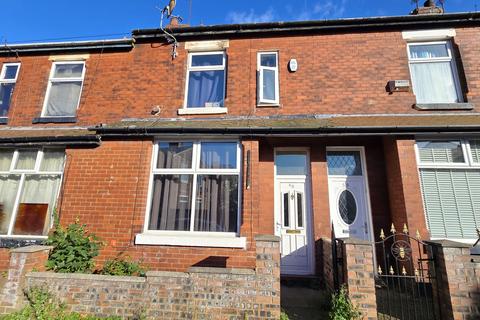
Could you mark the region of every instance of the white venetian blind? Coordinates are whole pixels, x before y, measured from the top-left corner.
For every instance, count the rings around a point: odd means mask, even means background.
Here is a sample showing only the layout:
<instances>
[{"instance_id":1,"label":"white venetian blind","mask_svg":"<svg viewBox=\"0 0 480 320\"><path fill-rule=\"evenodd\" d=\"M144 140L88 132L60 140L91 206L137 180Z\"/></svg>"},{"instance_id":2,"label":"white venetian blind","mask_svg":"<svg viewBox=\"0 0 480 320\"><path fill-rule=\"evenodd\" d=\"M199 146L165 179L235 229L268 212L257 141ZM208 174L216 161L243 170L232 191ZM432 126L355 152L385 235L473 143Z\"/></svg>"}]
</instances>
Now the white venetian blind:
<instances>
[{"instance_id":1,"label":"white venetian blind","mask_svg":"<svg viewBox=\"0 0 480 320\"><path fill-rule=\"evenodd\" d=\"M470 143L471 152L472 156L473 162L478 163L480 163L480 140L471 140Z\"/></svg>"},{"instance_id":2,"label":"white venetian blind","mask_svg":"<svg viewBox=\"0 0 480 320\"><path fill-rule=\"evenodd\" d=\"M463 154L462 146L460 141L419 141L417 143L419 152L419 156L422 163L464 163L465 161Z\"/></svg>"},{"instance_id":3,"label":"white venetian blind","mask_svg":"<svg viewBox=\"0 0 480 320\"><path fill-rule=\"evenodd\" d=\"M444 169L420 169L421 184L426 213L430 232L432 238L469 239L474 239L477 237L476 228L480 228L480 170Z\"/></svg>"}]
</instances>

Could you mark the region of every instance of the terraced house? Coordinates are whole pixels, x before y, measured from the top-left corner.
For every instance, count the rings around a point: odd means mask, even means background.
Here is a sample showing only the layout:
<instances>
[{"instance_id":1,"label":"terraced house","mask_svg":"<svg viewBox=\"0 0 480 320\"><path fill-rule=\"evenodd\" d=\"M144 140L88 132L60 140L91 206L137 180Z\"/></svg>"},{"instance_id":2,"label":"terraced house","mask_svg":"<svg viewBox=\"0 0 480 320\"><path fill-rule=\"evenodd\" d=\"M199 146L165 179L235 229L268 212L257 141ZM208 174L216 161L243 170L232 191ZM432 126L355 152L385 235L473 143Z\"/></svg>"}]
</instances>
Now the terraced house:
<instances>
[{"instance_id":1,"label":"terraced house","mask_svg":"<svg viewBox=\"0 0 480 320\"><path fill-rule=\"evenodd\" d=\"M153 270L185 272L192 267L255 269L257 261L256 235L278 235L281 250L280 271L283 278L315 277L331 287L342 272L352 278L348 245L365 247L395 234L411 244L384 251L377 247L366 272L378 281L385 273L422 272L415 261L412 267L391 263L395 255L415 254L414 240L450 240L470 246L477 242L480 215L480 13L433 13L429 11L406 16L279 23L201 26L191 27L172 23L167 29L134 30L130 39L8 45L0 46L0 269L7 270L9 249L43 242L51 228L54 209L65 226L77 218L107 243L99 258L99 264L124 252ZM338 242L345 247L343 269L340 265ZM370 305L383 303L373 293Z\"/></svg>"}]
</instances>

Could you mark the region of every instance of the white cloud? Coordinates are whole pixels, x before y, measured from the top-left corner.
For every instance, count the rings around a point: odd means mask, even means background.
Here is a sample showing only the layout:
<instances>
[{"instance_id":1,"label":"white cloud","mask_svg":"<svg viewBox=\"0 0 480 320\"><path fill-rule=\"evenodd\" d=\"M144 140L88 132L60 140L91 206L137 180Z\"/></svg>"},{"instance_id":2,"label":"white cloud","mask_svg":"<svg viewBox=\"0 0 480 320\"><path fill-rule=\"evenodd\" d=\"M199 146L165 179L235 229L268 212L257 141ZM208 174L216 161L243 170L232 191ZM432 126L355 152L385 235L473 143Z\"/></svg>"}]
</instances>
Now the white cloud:
<instances>
[{"instance_id":1,"label":"white cloud","mask_svg":"<svg viewBox=\"0 0 480 320\"><path fill-rule=\"evenodd\" d=\"M257 13L253 8L248 11L238 12L234 11L227 14L226 20L231 23L237 24L244 23L254 23L269 22L274 21L276 16L275 12L272 7L268 9L268 10L262 13Z\"/></svg>"},{"instance_id":2,"label":"white cloud","mask_svg":"<svg viewBox=\"0 0 480 320\"><path fill-rule=\"evenodd\" d=\"M334 19L343 17L345 13L347 6L347 0L333 1L335 0L324 0L318 1L313 5L313 8L308 8L298 11L294 12L291 7L287 7L287 11L292 15L292 19L297 20L304 20L327 19Z\"/></svg>"}]
</instances>

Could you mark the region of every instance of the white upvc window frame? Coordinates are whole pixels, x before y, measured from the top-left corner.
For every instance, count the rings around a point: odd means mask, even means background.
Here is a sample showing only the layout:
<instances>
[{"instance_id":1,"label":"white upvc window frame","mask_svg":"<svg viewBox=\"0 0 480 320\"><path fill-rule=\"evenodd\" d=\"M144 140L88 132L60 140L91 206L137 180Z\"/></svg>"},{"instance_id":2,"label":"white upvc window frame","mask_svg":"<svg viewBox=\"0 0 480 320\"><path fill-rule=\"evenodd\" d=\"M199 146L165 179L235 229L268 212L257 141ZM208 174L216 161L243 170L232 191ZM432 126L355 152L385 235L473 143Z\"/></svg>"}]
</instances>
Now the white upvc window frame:
<instances>
[{"instance_id":1,"label":"white upvc window frame","mask_svg":"<svg viewBox=\"0 0 480 320\"><path fill-rule=\"evenodd\" d=\"M419 168L432 169L439 169L443 168L448 169L476 169L480 168L480 163L474 163L472 155L470 145L470 140L480 140L480 138L476 139L476 138L469 139L461 138L450 138L445 138L421 139L417 139L414 146L415 150L417 164ZM439 142L444 141L451 141L460 142L464 159L464 163L434 162L429 162L421 161L420 156L420 152L418 144L420 142L435 142L435 141Z\"/></svg>"},{"instance_id":2,"label":"white upvc window frame","mask_svg":"<svg viewBox=\"0 0 480 320\"><path fill-rule=\"evenodd\" d=\"M14 224L17 216L24 185L27 176L36 175L55 175L60 177L59 187L56 196L57 201L58 199L63 181L63 176L66 159L66 154L64 157L63 166L60 171L42 171L40 170L44 155L44 149L56 149L60 150L62 148L37 148L33 149L25 148L19 148L14 150L10 167L8 171L0 171L0 175L20 175L20 179L12 213L9 224L7 234L0 234L0 238L17 239L47 239L49 236L29 235L13 235ZM15 168L17 164L20 151L36 151L37 153L35 164L33 169L17 169ZM53 215L51 214L47 218L49 221L49 228L53 227Z\"/></svg>"},{"instance_id":3,"label":"white upvc window frame","mask_svg":"<svg viewBox=\"0 0 480 320\"><path fill-rule=\"evenodd\" d=\"M75 117L80 104L82 94L83 90L84 82L86 71L86 62L82 60L77 61L58 61L52 62L52 66L50 71L48 84L42 109L41 117L54 118ZM54 116L46 115L48 101L49 101L52 83L58 82L62 83L67 82L81 82L81 88L80 88L78 100L75 107L74 114L67 116ZM81 77L69 78L55 78L54 76L57 65L67 65L69 64L82 64L83 66L82 73Z\"/></svg>"},{"instance_id":4,"label":"white upvc window frame","mask_svg":"<svg viewBox=\"0 0 480 320\"><path fill-rule=\"evenodd\" d=\"M227 56L225 51L202 51L200 52L189 52L188 57L187 70L184 97L183 111L189 110L212 110L226 109L225 105L226 93L227 69L226 62ZM189 82L190 78L190 72L194 72L197 71L224 71L223 92L223 105L218 107L208 106L204 106L188 107ZM211 55L218 55L220 54L223 56L222 65L214 66L192 66L192 61L194 56ZM204 113L201 111L197 112L200 113Z\"/></svg>"},{"instance_id":5,"label":"white upvc window frame","mask_svg":"<svg viewBox=\"0 0 480 320\"><path fill-rule=\"evenodd\" d=\"M210 247L239 248L246 248L246 237L240 237L240 232L242 205L241 203L242 197L242 153L241 142L237 139L209 139L201 140L195 139L157 139L154 144L152 158L147 201L143 231L143 233L136 236L135 244L156 245L181 246ZM234 232L215 232L195 231L194 228L197 177L200 175L238 175L238 197L237 220L237 230ZM154 230L150 230L149 225L152 206L154 177L162 174L167 175L188 174L193 176L192 185L190 227L190 231ZM236 158L237 166L235 169L200 169L201 143L209 143L211 142L227 142L236 143L237 149L237 154ZM192 168L170 169L158 169L157 166L159 146L163 142L167 143L184 142L193 142L192 159Z\"/></svg>"},{"instance_id":6,"label":"white upvc window frame","mask_svg":"<svg viewBox=\"0 0 480 320\"><path fill-rule=\"evenodd\" d=\"M0 72L0 85L7 84L14 84L16 85L20 71L21 63L4 63ZM5 79L6 68L10 66L17 66L17 69L16 74L14 79ZM0 118L8 118L8 116L0 116Z\"/></svg>"},{"instance_id":7,"label":"white upvc window frame","mask_svg":"<svg viewBox=\"0 0 480 320\"><path fill-rule=\"evenodd\" d=\"M475 163L471 152L470 143L471 140L480 140L480 137L470 137L464 138L447 137L443 138L417 138L414 147L416 158L419 182L421 179L421 169L448 169L471 170L478 170L480 167L480 163ZM426 141L456 141L462 143L462 149L465 162L463 163L433 163L420 161L418 142L424 142ZM461 239L455 238L448 238L449 241L464 243L473 245L478 239L471 239L465 238ZM425 226L429 226L426 209L424 201L421 202L424 207ZM431 237L431 240L445 240L445 238ZM422 200L423 198L423 191L422 193Z\"/></svg>"},{"instance_id":8,"label":"white upvc window frame","mask_svg":"<svg viewBox=\"0 0 480 320\"><path fill-rule=\"evenodd\" d=\"M279 95L279 55L278 51L261 51L257 53L257 65L258 79L257 83L258 89L258 100L257 105L279 105L280 98ZM264 75L263 70L267 70L274 71L275 75L275 82L274 86L275 96L276 99L268 99L264 98L264 94L263 85ZM276 67L269 67L261 65L261 61L262 55L271 55L273 54L276 58Z\"/></svg>"},{"instance_id":9,"label":"white upvc window frame","mask_svg":"<svg viewBox=\"0 0 480 320\"><path fill-rule=\"evenodd\" d=\"M407 54L409 65L409 70L412 82L413 89L414 93L416 89L414 84L416 83L415 78L415 74L412 69L412 64L421 64L442 62L446 62L450 63L452 71L452 75L455 86L458 101L455 103L464 103L464 98L463 93L461 87L458 70L456 63L456 60L452 53L452 43L450 38L446 40L426 41L412 41L407 43ZM414 46L427 45L437 45L440 44L445 44L448 52L448 57L432 58L411 58L411 53L410 48ZM416 103L421 103L423 104L428 102L418 102Z\"/></svg>"}]
</instances>

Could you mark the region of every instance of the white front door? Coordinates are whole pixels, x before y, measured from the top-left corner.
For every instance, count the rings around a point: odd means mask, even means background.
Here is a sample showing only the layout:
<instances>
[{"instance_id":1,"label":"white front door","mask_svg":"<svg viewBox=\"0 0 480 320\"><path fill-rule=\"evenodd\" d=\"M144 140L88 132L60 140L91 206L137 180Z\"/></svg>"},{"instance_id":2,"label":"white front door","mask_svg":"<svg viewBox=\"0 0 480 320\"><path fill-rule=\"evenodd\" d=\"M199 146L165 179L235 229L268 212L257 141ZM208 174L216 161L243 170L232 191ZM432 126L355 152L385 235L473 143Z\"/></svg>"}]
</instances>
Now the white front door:
<instances>
[{"instance_id":1,"label":"white front door","mask_svg":"<svg viewBox=\"0 0 480 320\"><path fill-rule=\"evenodd\" d=\"M336 238L354 238L366 240L372 240L370 225L370 208L364 161L363 149L327 148L328 183L329 189L329 194L330 214Z\"/></svg>"},{"instance_id":2,"label":"white front door","mask_svg":"<svg viewBox=\"0 0 480 320\"><path fill-rule=\"evenodd\" d=\"M313 273L313 244L311 239L310 224L310 211L308 182L308 167L307 169L308 158L306 152L280 151L276 153L275 224L276 234L281 237L281 273L288 275L308 275Z\"/></svg>"}]
</instances>

